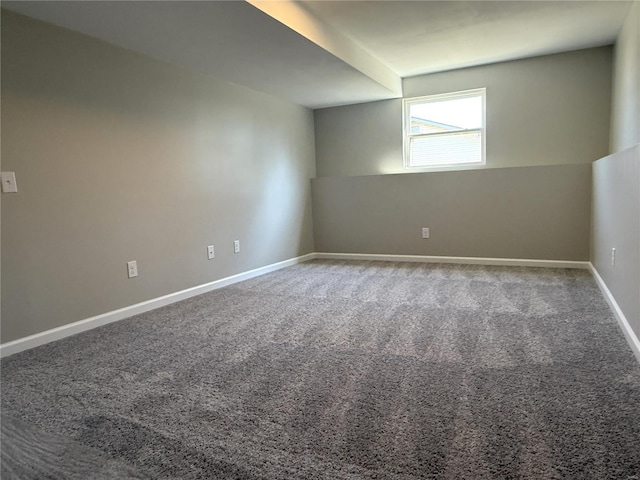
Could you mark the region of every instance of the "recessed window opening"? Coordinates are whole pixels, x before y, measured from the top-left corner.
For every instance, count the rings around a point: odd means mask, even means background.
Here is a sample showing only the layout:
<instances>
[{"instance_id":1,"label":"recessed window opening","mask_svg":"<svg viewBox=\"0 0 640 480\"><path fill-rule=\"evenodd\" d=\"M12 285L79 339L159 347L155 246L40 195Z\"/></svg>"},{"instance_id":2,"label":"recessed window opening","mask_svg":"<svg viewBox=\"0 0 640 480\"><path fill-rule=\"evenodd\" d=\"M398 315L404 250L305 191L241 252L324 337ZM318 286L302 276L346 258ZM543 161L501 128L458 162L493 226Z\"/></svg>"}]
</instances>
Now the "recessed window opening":
<instances>
[{"instance_id":1,"label":"recessed window opening","mask_svg":"<svg viewBox=\"0 0 640 480\"><path fill-rule=\"evenodd\" d=\"M404 134L404 163L407 168L421 168L463 165L481 165L485 163L485 100L486 92L484 88L467 91L407 99L403 100Z\"/></svg>"}]
</instances>

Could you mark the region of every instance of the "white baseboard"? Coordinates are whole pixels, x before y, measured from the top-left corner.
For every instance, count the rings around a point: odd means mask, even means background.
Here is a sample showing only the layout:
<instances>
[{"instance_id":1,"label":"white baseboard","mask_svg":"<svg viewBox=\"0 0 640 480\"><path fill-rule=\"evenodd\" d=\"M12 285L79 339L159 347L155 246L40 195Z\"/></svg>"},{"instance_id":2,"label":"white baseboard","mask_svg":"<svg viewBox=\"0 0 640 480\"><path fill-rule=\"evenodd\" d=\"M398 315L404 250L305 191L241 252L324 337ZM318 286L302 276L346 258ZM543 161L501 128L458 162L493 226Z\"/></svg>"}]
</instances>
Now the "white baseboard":
<instances>
[{"instance_id":1,"label":"white baseboard","mask_svg":"<svg viewBox=\"0 0 640 480\"><path fill-rule=\"evenodd\" d=\"M62 326L12 341L0 345L0 358L4 357L57 340L107 324L127 318L173 303L193 297L217 289L262 275L273 271L316 258L316 254L312 253L255 269L201 285L159 297Z\"/></svg>"},{"instance_id":2,"label":"white baseboard","mask_svg":"<svg viewBox=\"0 0 640 480\"><path fill-rule=\"evenodd\" d=\"M624 314L617 303L614 297L608 288L606 284L596 269L590 262L589 267L593 276L595 279L598 286L602 292L607 302L612 310L617 321L621 329L625 336L627 341L638 361L640 362L640 341L632 329Z\"/></svg>"},{"instance_id":3,"label":"white baseboard","mask_svg":"<svg viewBox=\"0 0 640 480\"><path fill-rule=\"evenodd\" d=\"M440 256L404 255L370 254L342 253L328 253L316 252L315 258L322 259L363 260L386 261L409 262L438 263L507 266L537 267L556 268L566 268L589 269L589 262L527 259L489 258L479 257L462 257Z\"/></svg>"},{"instance_id":4,"label":"white baseboard","mask_svg":"<svg viewBox=\"0 0 640 480\"><path fill-rule=\"evenodd\" d=\"M262 267L218 280L112 311L22 338L0 345L0 358L4 357L88 330L140 314L160 307L196 296L201 294L293 265L315 259L337 259L438 263L469 264L507 266L517 266L590 269L590 262L543 260L465 257L404 255L363 254L347 253L328 253L316 252ZM630 328L626 322L629 332L633 333Z\"/></svg>"}]
</instances>

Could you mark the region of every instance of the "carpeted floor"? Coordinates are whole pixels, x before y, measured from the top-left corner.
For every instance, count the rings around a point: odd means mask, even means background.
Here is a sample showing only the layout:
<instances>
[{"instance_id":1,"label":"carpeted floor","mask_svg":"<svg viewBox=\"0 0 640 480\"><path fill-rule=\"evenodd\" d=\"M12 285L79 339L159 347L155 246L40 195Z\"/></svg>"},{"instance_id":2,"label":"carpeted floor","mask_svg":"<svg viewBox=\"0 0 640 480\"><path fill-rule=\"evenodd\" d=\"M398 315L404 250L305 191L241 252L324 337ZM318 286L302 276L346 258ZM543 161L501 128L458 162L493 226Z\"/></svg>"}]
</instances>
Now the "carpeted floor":
<instances>
[{"instance_id":1,"label":"carpeted floor","mask_svg":"<svg viewBox=\"0 0 640 480\"><path fill-rule=\"evenodd\" d=\"M640 368L588 271L576 270L372 262L314 261L289 268L28 351L2 359L2 479L350 479L640 479Z\"/></svg>"}]
</instances>

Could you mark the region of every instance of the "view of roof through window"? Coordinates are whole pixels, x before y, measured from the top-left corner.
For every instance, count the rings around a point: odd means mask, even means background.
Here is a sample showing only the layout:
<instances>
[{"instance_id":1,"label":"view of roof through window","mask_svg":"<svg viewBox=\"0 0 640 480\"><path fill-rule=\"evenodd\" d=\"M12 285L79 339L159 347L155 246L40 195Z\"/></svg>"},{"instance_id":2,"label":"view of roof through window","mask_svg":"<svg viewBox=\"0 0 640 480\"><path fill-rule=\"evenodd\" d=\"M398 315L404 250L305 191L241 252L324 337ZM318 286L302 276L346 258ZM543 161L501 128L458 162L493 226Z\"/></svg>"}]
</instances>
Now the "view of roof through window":
<instances>
[{"instance_id":1,"label":"view of roof through window","mask_svg":"<svg viewBox=\"0 0 640 480\"><path fill-rule=\"evenodd\" d=\"M444 99L440 101L432 101L411 105L410 116L411 114L411 134L422 134L457 131L464 130L482 128L482 96L473 96L471 97L455 99Z\"/></svg>"}]
</instances>

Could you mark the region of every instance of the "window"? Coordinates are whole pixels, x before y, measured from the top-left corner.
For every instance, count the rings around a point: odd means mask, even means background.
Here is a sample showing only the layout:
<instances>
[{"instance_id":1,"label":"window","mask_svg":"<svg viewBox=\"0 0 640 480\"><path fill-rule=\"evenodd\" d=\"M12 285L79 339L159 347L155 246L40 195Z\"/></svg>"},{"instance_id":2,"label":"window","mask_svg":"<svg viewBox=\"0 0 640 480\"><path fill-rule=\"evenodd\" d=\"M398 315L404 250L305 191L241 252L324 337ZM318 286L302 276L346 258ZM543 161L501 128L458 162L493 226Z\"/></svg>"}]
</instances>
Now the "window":
<instances>
[{"instance_id":1,"label":"window","mask_svg":"<svg viewBox=\"0 0 640 480\"><path fill-rule=\"evenodd\" d=\"M404 134L404 160L406 168L435 167L463 165L484 165L485 158L485 88L466 91L403 100Z\"/></svg>"}]
</instances>

